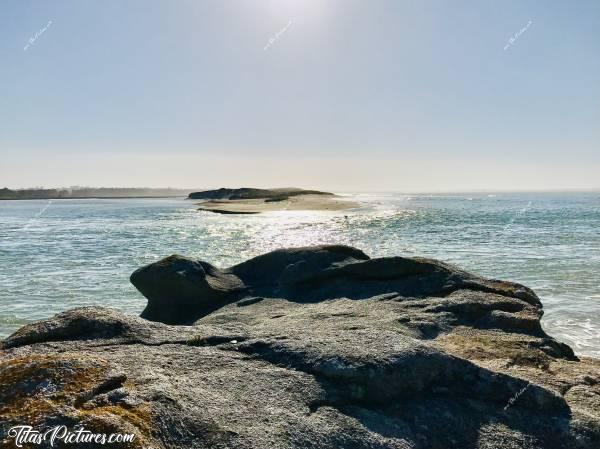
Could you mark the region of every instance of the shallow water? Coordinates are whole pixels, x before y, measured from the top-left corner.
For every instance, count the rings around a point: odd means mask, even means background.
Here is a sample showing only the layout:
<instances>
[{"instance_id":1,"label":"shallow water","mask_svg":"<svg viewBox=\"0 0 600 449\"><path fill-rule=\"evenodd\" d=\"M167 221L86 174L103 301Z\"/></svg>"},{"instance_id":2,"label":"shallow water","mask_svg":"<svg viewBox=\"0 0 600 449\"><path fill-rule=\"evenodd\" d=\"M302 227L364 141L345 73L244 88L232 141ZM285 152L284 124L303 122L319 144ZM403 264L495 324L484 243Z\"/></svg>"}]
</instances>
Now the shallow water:
<instances>
[{"instance_id":1,"label":"shallow water","mask_svg":"<svg viewBox=\"0 0 600 449\"><path fill-rule=\"evenodd\" d=\"M547 332L572 346L577 353L600 357L600 193L406 195L402 194L349 194L364 205L359 210L336 212L285 212L246 216L222 215L196 211L193 202L182 199L155 199L0 201L0 336L5 336L24 324L76 306L96 304L115 307L138 315L146 301L128 281L130 273L138 267L173 253L199 258L224 267L276 248L327 243L344 243L358 247L371 256L422 255L449 261L481 275L520 282L533 288L541 298L545 309L543 324Z\"/></svg>"}]
</instances>

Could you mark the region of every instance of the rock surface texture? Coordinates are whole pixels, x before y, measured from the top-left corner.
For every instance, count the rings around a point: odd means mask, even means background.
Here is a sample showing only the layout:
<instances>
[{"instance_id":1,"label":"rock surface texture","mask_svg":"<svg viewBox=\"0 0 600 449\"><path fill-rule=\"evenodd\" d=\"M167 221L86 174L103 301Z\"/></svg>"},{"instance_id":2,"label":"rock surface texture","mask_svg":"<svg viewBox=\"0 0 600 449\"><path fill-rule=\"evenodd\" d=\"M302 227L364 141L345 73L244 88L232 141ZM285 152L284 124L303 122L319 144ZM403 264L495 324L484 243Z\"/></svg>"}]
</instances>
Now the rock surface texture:
<instances>
[{"instance_id":1,"label":"rock surface texture","mask_svg":"<svg viewBox=\"0 0 600 449\"><path fill-rule=\"evenodd\" d=\"M96 432L136 433L135 443L116 447L181 448L412 448L417 449L600 448L600 360L577 358L569 347L546 335L540 325L542 306L534 291L514 283L485 279L432 259L398 257L371 259L360 250L344 246L324 246L273 251L227 269L175 255L133 272L130 280L149 300L141 319L99 306L75 309L24 327L4 341L0 361L0 432L20 423L44 429L60 424L79 425Z\"/></svg>"}]
</instances>

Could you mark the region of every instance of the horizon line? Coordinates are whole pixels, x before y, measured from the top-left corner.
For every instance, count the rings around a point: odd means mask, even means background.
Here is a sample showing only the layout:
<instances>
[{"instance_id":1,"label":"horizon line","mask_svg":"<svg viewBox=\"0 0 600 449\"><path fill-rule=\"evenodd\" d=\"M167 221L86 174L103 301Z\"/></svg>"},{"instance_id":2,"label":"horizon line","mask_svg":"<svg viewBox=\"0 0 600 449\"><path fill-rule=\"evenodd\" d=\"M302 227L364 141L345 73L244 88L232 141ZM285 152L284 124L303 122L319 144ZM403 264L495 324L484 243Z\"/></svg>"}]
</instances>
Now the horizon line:
<instances>
[{"instance_id":1,"label":"horizon line","mask_svg":"<svg viewBox=\"0 0 600 449\"><path fill-rule=\"evenodd\" d=\"M377 189L362 189L358 190L350 189L321 189L317 187L299 187L306 190L331 190L342 193L391 193L422 194L465 193L568 193L593 193L600 192L600 187L587 188L575 187L516 189L492 189L488 188L476 189L439 189L435 190ZM223 188L252 188L263 189L296 188L289 186L253 187L242 186L238 187L194 187L196 188L163 186L155 187L141 186L143 187L105 186L80 186L58 187L46 187L42 186L30 187L20 187L12 188L4 186L0 190L6 189L15 191L38 190L72 190L95 189L153 190L199 191L212 190Z\"/></svg>"}]
</instances>

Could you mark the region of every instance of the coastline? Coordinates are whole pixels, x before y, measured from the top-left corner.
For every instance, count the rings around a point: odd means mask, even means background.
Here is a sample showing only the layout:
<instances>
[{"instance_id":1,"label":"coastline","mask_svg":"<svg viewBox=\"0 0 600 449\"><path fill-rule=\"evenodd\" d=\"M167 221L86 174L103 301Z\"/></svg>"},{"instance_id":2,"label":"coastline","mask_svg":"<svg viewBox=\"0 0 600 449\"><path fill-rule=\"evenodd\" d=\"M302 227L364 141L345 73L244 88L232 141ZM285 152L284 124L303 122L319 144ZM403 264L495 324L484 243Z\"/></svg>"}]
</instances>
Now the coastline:
<instances>
[{"instance_id":1,"label":"coastline","mask_svg":"<svg viewBox=\"0 0 600 449\"><path fill-rule=\"evenodd\" d=\"M86 199L90 198L103 199L132 198L156 198L183 197L189 194L190 190L186 189L166 188L154 188L140 187L136 188L114 187L85 187L63 188L48 189L40 188L16 189L10 189L5 187L0 189L0 199L5 200L27 200L25 199L38 200L71 199Z\"/></svg>"},{"instance_id":2,"label":"coastline","mask_svg":"<svg viewBox=\"0 0 600 449\"><path fill-rule=\"evenodd\" d=\"M224 214L257 214L265 212L286 211L301 211L305 210L320 211L338 211L351 209L360 207L360 203L344 199L338 196L309 195L309 194L274 200L254 199L226 200L213 200L197 203L199 211L206 211Z\"/></svg>"},{"instance_id":3,"label":"coastline","mask_svg":"<svg viewBox=\"0 0 600 449\"><path fill-rule=\"evenodd\" d=\"M92 199L159 199L163 198L168 199L175 199L179 198L184 199L187 197L184 195L177 195L173 196L85 196L63 197L50 198L46 197L32 198L0 198L0 201L28 201L51 200L51 201L58 200L69 200Z\"/></svg>"}]
</instances>

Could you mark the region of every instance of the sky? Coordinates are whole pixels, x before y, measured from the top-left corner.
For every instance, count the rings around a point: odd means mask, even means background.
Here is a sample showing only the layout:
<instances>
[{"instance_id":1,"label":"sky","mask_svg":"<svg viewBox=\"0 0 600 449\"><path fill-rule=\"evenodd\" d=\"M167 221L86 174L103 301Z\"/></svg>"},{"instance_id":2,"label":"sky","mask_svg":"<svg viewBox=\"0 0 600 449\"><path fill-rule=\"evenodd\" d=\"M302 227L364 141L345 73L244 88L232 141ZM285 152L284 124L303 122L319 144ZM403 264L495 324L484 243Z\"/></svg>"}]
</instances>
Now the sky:
<instances>
[{"instance_id":1,"label":"sky","mask_svg":"<svg viewBox=\"0 0 600 449\"><path fill-rule=\"evenodd\" d=\"M344 191L448 191L600 189L600 1L550 1L250 0L54 0L50 1L0 0L0 188L91 186L188 187L293 186Z\"/></svg>"}]
</instances>

